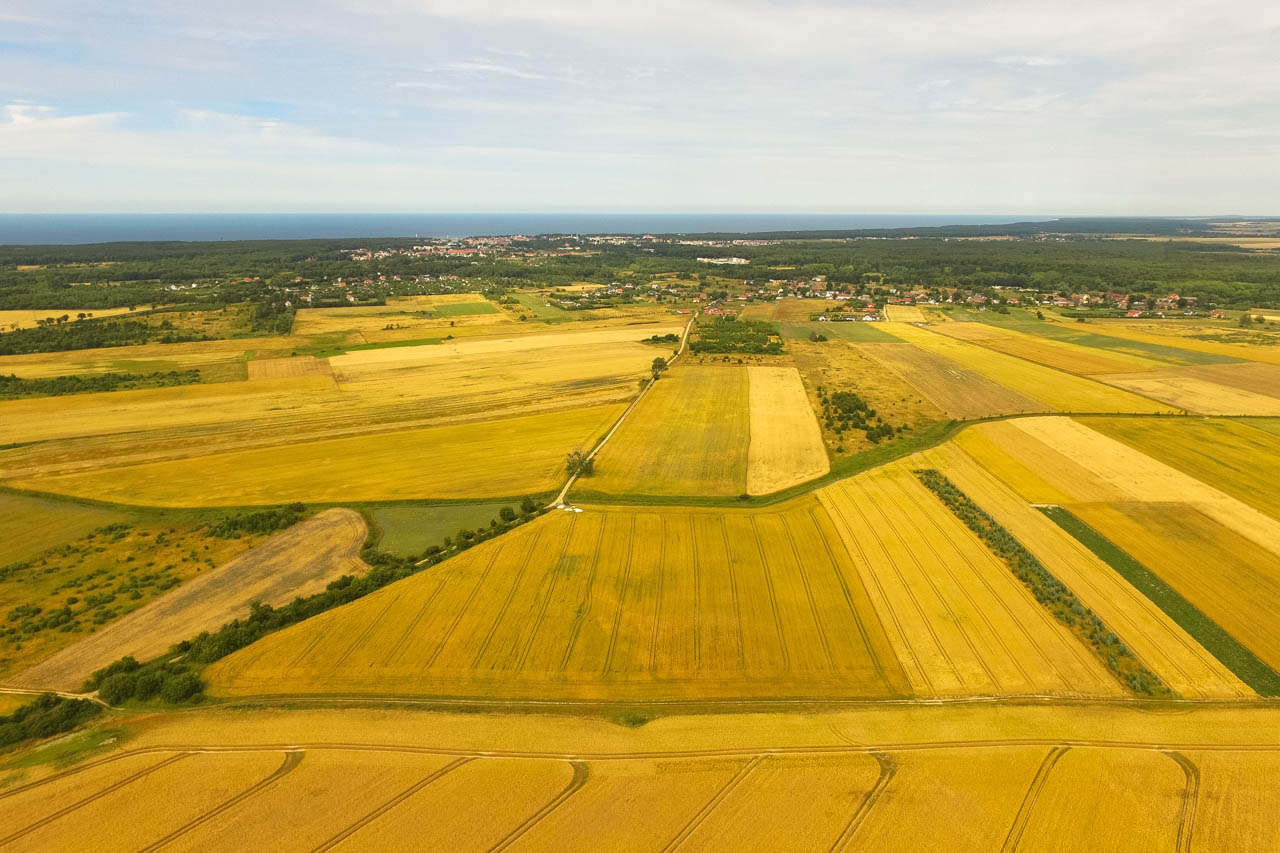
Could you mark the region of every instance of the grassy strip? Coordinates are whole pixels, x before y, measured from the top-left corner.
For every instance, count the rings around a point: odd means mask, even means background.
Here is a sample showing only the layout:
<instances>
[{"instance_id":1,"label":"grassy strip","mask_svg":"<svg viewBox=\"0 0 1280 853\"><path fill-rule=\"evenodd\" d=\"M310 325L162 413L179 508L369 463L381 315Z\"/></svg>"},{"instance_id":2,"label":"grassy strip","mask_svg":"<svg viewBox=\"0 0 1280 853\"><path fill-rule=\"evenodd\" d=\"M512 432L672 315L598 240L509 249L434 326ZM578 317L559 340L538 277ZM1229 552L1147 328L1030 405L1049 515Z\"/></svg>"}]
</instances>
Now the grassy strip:
<instances>
[{"instance_id":1,"label":"grassy strip","mask_svg":"<svg viewBox=\"0 0 1280 853\"><path fill-rule=\"evenodd\" d=\"M415 346L438 345L443 342L443 338L425 338L421 339L387 341L363 344L345 345L340 345L315 349L303 348L298 351L303 354L312 355L317 358L324 358L341 355L350 352Z\"/></svg>"},{"instance_id":2,"label":"grassy strip","mask_svg":"<svg viewBox=\"0 0 1280 853\"><path fill-rule=\"evenodd\" d=\"M1043 606L1091 647L1108 668L1134 693L1163 698L1177 695L1138 660L1118 637L1034 556L1016 538L984 511L939 471L930 468L913 471L923 484L937 495L953 514L978 535L991 551L1001 558Z\"/></svg>"},{"instance_id":3,"label":"grassy strip","mask_svg":"<svg viewBox=\"0 0 1280 853\"><path fill-rule=\"evenodd\" d=\"M1063 507L1039 507L1043 513L1114 569L1172 619L1242 681L1261 696L1280 696L1280 675L1154 573Z\"/></svg>"}]
</instances>

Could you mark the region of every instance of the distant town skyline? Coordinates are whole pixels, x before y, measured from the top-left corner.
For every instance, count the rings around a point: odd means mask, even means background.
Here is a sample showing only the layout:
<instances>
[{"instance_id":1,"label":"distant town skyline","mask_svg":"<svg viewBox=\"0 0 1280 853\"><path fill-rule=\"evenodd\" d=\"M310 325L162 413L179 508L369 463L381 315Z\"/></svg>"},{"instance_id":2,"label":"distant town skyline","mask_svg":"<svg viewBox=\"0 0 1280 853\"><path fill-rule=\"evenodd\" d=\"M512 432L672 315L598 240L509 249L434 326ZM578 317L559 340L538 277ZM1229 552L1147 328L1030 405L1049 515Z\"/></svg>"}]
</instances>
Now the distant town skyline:
<instances>
[{"instance_id":1,"label":"distant town skyline","mask_svg":"<svg viewBox=\"0 0 1280 853\"><path fill-rule=\"evenodd\" d=\"M847 213L874 212L1176 215L1273 213L1280 190L1280 3L1253 0L1231 4L1178 0L794 3L653 0L647 3L487 0L405 0L186 4L68 0L0 0L0 212L744 212Z\"/></svg>"}]
</instances>

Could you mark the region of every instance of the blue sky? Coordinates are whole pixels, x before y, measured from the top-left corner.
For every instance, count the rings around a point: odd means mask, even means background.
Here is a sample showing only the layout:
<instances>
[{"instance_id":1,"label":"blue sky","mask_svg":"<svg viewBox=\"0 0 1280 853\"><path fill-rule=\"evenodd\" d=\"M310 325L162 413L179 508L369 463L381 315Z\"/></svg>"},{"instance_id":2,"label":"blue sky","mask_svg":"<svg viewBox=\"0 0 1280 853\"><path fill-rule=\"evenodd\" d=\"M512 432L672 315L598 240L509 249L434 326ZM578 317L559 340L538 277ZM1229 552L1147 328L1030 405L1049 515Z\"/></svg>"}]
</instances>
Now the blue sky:
<instances>
[{"instance_id":1,"label":"blue sky","mask_svg":"<svg viewBox=\"0 0 1280 853\"><path fill-rule=\"evenodd\" d=\"M648 0L642 3L494 0L226 0L202 4L186 0L0 0L0 212L528 211L1280 214L1280 4L1272 0L1074 0L770 3L751 0Z\"/></svg>"}]
</instances>

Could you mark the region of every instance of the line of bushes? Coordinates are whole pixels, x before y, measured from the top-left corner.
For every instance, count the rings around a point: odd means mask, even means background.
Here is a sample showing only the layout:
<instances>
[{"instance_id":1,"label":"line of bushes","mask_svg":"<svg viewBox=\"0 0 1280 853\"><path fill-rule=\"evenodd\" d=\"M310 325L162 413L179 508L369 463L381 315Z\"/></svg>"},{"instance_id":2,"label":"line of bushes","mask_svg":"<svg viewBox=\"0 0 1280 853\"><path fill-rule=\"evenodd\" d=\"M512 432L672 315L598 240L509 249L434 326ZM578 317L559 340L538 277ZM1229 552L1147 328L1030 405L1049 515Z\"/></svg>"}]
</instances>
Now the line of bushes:
<instances>
[{"instance_id":1,"label":"line of bushes","mask_svg":"<svg viewBox=\"0 0 1280 853\"><path fill-rule=\"evenodd\" d=\"M201 381L200 370L190 369L145 374L125 373L109 373L74 375L43 378L22 378L15 375L0 375L0 398L8 399L37 396L59 396L75 394L196 384Z\"/></svg>"},{"instance_id":2,"label":"line of bushes","mask_svg":"<svg viewBox=\"0 0 1280 853\"><path fill-rule=\"evenodd\" d=\"M287 528L303 519L306 509L304 504L296 502L282 507L225 517L207 528L208 535L225 539L235 539L244 534L270 534Z\"/></svg>"},{"instance_id":3,"label":"line of bushes","mask_svg":"<svg viewBox=\"0 0 1280 853\"><path fill-rule=\"evenodd\" d=\"M978 535L991 551L1001 558L1032 593L1057 619L1086 641L1112 672L1134 693L1163 698L1176 695L1158 677L1140 662L1120 639L1028 550L1010 533L970 499L937 469L920 469L913 472L923 484L937 495L953 514Z\"/></svg>"},{"instance_id":4,"label":"line of bushes","mask_svg":"<svg viewBox=\"0 0 1280 853\"><path fill-rule=\"evenodd\" d=\"M101 706L89 700L69 699L52 694L43 694L31 702L20 707L7 716L0 716L0 748L5 748L29 739L50 737L70 730L101 713Z\"/></svg>"},{"instance_id":5,"label":"line of bushes","mask_svg":"<svg viewBox=\"0 0 1280 853\"><path fill-rule=\"evenodd\" d=\"M1242 681L1261 696L1280 696L1280 675L1149 569L1086 523L1063 507L1040 507L1043 513L1114 569L1172 619Z\"/></svg>"}]
</instances>

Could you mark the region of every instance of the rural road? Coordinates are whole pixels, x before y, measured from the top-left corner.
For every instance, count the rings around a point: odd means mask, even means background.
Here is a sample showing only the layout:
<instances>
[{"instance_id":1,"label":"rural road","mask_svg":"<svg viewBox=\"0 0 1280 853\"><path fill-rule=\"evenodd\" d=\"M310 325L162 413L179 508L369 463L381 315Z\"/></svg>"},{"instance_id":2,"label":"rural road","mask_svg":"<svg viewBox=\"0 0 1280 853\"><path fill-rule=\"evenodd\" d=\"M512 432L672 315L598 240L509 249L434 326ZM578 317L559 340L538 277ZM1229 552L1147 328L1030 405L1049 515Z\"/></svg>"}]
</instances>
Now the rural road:
<instances>
[{"instance_id":1,"label":"rural road","mask_svg":"<svg viewBox=\"0 0 1280 853\"><path fill-rule=\"evenodd\" d=\"M624 411L612 427L596 445L588 455L586 459L593 459L622 425L628 416L644 398L655 385L657 381L651 381L645 386L631 403ZM668 367L685 353L688 338L693 324L699 314L695 312L686 325L682 335L678 352L668 363ZM546 507L553 508L563 503L577 478L576 474L570 476L564 486L553 500Z\"/></svg>"}]
</instances>

